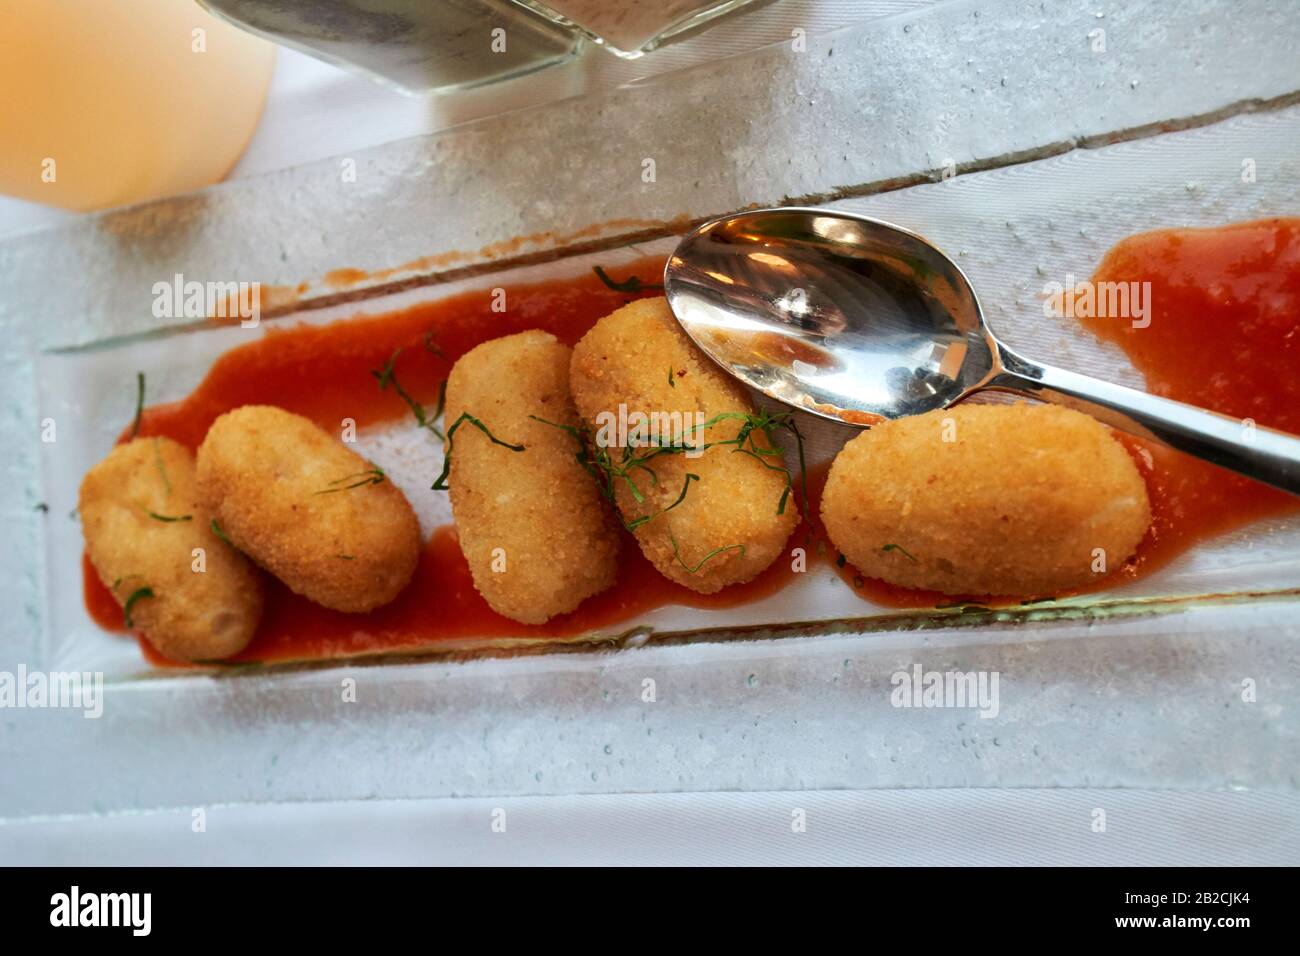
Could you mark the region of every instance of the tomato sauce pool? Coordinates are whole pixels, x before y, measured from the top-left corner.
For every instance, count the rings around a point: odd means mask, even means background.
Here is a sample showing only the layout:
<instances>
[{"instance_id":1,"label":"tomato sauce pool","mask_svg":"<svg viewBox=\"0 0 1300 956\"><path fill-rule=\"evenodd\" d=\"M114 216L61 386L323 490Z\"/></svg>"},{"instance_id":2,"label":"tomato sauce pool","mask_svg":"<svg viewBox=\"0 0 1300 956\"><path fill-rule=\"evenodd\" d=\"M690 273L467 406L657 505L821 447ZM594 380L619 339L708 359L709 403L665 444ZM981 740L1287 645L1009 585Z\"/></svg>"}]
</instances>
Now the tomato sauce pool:
<instances>
[{"instance_id":1,"label":"tomato sauce pool","mask_svg":"<svg viewBox=\"0 0 1300 956\"><path fill-rule=\"evenodd\" d=\"M571 346L602 317L634 299L658 295L657 288L623 294L590 274L579 278L510 287L505 313L494 311L491 290L471 292L377 316L355 318L326 325L268 326L263 337L223 353L194 392L179 402L145 408L140 422L140 436L167 436L195 450L218 415L245 404L271 404L303 415L332 431L345 416L355 419L358 430L411 417L410 409L392 388L381 390L373 374L400 349L393 369L404 390L415 400L432 407L455 360L485 340L530 329L544 329ZM450 647L496 638L527 641L575 637L601 628L618 634L651 609L670 605L715 608L747 603L780 589L793 572L781 561L755 580L710 596L699 595L662 577L645 559L629 534L623 544L617 585L574 611L537 626L522 625L495 613L477 592L451 526L437 529L424 547L412 582L393 603L363 615L329 611L295 594L268 575L266 609L253 642L231 661L278 662L420 650L435 645ZM92 618L105 629L123 631L123 611L83 558L84 599ZM649 282L662 273L663 259L639 261L620 277L635 275ZM142 651L152 664L173 664L141 638Z\"/></svg>"},{"instance_id":2,"label":"tomato sauce pool","mask_svg":"<svg viewBox=\"0 0 1300 956\"><path fill-rule=\"evenodd\" d=\"M1121 347L1146 378L1150 391L1300 434L1300 220L1275 219L1214 229L1162 231L1131 237L1112 249L1098 269L1093 281L1150 282L1151 323L1143 329L1119 319L1081 320L1094 334ZM486 339L540 327L572 345L600 318L632 299L658 294L656 289L624 294L589 276L510 288L505 313L493 312L490 290L471 292L387 314L316 326L270 327L262 338L222 354L198 388L185 400L144 410L139 434L167 436L195 449L216 416L246 403L276 404L332 429L346 416L363 429L410 416L406 404L390 389L381 391L371 373L401 349L394 371L415 400L432 404L455 359ZM497 615L477 593L451 527L442 527L427 541L412 583L392 604L362 616L329 611L296 596L269 576L266 610L254 642L233 661L288 661L466 646L492 639L551 641L599 630L616 633L655 608L671 605L704 608L735 606L774 593L794 577L789 561L778 561L755 581L704 597L665 579L645 560L630 535L623 543L618 585L543 625L526 626ZM1097 587L1145 574L1207 536L1297 507L1291 497L1165 448L1125 438L1149 486L1154 522L1136 557ZM866 580L846 565L840 573L862 597L890 606L931 607L957 603L962 599ZM91 616L105 629L122 630L122 611L85 561L85 601ZM836 561L816 524L796 529L791 543L806 545L810 560ZM661 272L662 260L644 260L624 272L647 281ZM814 515L823 471L809 476ZM140 642L148 661L168 665L145 640Z\"/></svg>"},{"instance_id":3,"label":"tomato sauce pool","mask_svg":"<svg viewBox=\"0 0 1300 956\"><path fill-rule=\"evenodd\" d=\"M1275 218L1211 228L1158 230L1126 238L1109 251L1090 280L1097 289L1103 282L1146 283L1150 313L1136 324L1129 318L1078 318L1079 322L1099 339L1122 348L1152 393L1196 405L1261 425L1300 435L1300 218ZM1262 519L1300 510L1300 499L1153 442L1117 433L1146 481L1152 508L1152 526L1131 560L1086 591L1101 590L1150 573L1204 539ZM1018 604L1019 598L951 595L902 588L861 576L849 565L840 573L865 599L895 607L929 607L973 603L989 606Z\"/></svg>"},{"instance_id":4,"label":"tomato sauce pool","mask_svg":"<svg viewBox=\"0 0 1300 956\"><path fill-rule=\"evenodd\" d=\"M1148 391L1242 419L1244 430L1250 423L1300 435L1300 218L1263 220L1209 229L1161 230L1126 239L1107 254L1094 276L1094 282L1149 282L1150 324L1141 328L1124 319L1098 318L1080 320L1096 337L1119 346L1145 378ZM1166 562L1198 541L1262 518L1296 510L1298 498L1160 445L1129 440L1151 491L1154 524L1133 565L1122 572L1131 577Z\"/></svg>"}]
</instances>

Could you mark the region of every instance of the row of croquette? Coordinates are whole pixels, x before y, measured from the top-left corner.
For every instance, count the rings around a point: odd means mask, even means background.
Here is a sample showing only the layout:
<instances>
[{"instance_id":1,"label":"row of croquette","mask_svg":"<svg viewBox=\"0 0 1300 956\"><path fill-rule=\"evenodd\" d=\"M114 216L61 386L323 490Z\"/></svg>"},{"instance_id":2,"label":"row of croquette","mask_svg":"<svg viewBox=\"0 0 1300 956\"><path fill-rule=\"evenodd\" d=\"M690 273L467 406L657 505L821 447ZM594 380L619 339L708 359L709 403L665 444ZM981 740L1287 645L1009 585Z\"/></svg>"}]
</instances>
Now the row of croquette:
<instances>
[{"instance_id":1,"label":"row of croquette","mask_svg":"<svg viewBox=\"0 0 1300 956\"><path fill-rule=\"evenodd\" d=\"M798 468L790 469L771 436L790 419L756 412L747 392L690 343L661 298L635 302L600 320L572 351L546 332L529 331L486 342L458 359L448 381L445 404L447 477L458 538L479 592L496 611L526 625L543 622L616 585L621 523L661 574L701 594L751 580L784 554L802 506ZM259 567L318 605L345 612L365 612L390 602L410 583L420 552L418 523L406 498L379 470L311 421L276 407L246 405L216 419L196 454L165 438L141 438L119 446L85 476L79 505L90 560L133 624L167 657L192 661L225 659L248 646L264 604ZM1017 405L960 408L877 426L849 442L834 461L820 513L831 543L863 573L902 585L955 593L1038 596L1080 586L1096 576L1098 550L1116 566L1132 555L1151 520L1145 485L1128 455L1105 428L1083 415L1057 408ZM600 418L619 407L703 424L685 443L602 446L594 440ZM196 573L195 549L203 549L202 573Z\"/></svg>"}]
</instances>

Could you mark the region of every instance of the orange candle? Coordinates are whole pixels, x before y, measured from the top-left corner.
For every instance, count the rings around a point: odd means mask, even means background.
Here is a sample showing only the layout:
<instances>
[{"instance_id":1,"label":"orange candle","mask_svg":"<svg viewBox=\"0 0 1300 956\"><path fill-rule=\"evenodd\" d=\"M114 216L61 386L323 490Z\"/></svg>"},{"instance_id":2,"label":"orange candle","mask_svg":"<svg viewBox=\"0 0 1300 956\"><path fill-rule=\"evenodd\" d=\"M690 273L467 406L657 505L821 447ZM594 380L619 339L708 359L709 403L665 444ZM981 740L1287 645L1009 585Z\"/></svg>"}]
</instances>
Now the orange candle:
<instances>
[{"instance_id":1,"label":"orange candle","mask_svg":"<svg viewBox=\"0 0 1300 956\"><path fill-rule=\"evenodd\" d=\"M89 210L146 200L198 188L221 180L241 155L260 117L273 66L275 46L213 17L194 3L181 0L61 0L39 3L0 0L0 90L6 105L0 112L0 193L73 210Z\"/></svg>"}]
</instances>

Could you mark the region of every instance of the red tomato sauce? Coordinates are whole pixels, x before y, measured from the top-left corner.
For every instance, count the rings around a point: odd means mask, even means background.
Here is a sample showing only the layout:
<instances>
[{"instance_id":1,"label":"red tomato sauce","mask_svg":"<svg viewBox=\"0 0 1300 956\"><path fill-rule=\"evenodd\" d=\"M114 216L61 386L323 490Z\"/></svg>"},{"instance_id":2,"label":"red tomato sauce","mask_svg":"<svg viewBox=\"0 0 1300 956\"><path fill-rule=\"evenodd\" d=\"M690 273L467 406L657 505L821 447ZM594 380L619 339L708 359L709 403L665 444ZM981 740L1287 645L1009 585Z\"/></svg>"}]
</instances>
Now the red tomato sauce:
<instances>
[{"instance_id":1,"label":"red tomato sauce","mask_svg":"<svg viewBox=\"0 0 1300 956\"><path fill-rule=\"evenodd\" d=\"M1135 326L1132 318L1079 318L1080 323L1101 341L1114 343L1126 353L1153 393L1300 435L1300 219L1277 218L1213 228L1159 230L1128 237L1109 251L1092 277L1092 282L1149 282L1149 314ZM1201 541L1260 519L1300 511L1300 499L1159 444L1117 433L1148 485L1153 524L1131 560L1093 586L1056 597L1109 588L1153 572ZM969 603L990 606L1018 605L1018 597L955 596L898 587L860 576L851 565L841 568L841 575L868 601L895 607L931 607Z\"/></svg>"},{"instance_id":2,"label":"red tomato sauce","mask_svg":"<svg viewBox=\"0 0 1300 956\"><path fill-rule=\"evenodd\" d=\"M1150 281L1150 326L1136 329L1131 321L1098 318L1080 321L1099 339L1118 345L1145 376L1148 391L1293 434L1300 434L1300 219L1277 218L1208 229L1162 230L1131 237L1108 252L1093 281ZM1126 443L1150 452L1150 464L1138 457L1151 491L1153 526L1133 568L1124 571L1130 578L1163 564L1199 541L1263 518L1297 510L1298 498L1163 446L1132 440Z\"/></svg>"},{"instance_id":3,"label":"red tomato sauce","mask_svg":"<svg viewBox=\"0 0 1300 956\"><path fill-rule=\"evenodd\" d=\"M1149 282L1150 324L1143 329L1117 318L1079 320L1097 337L1124 349L1153 392L1294 433L1300 430L1300 219L1275 219L1211 229L1158 231L1130 237L1108 252L1092 281ZM411 415L393 390L380 391L372 375L400 348L395 370L404 388L419 401L432 404L455 359L484 340L539 327L572 345L602 316L635 298L656 295L657 289L629 295L608 288L593 276L508 288L505 312L492 311L492 290L473 291L391 313L314 326L271 328L264 337L223 353L195 392L180 402L145 409L140 434L169 436L195 449L218 414L247 403L279 405L333 429L346 416L363 429ZM704 597L665 579L644 559L630 534L624 539L617 586L538 627L519 624L494 613L477 593L451 527L442 527L427 542L412 583L392 604L361 616L329 611L296 596L268 575L268 601L258 635L234 661L282 661L457 648L488 639L557 640L593 632L617 635L653 609L673 605L705 609L740 605L777 592L793 578L792 561L780 560L753 582ZM1148 484L1154 523L1134 558L1089 591L1147 574L1203 539L1265 517L1297 509L1296 498L1162 447L1121 435ZM900 588L859 575L849 564L838 571L854 591L874 603L895 607L1016 604L1018 599L968 598ZM122 630L122 611L85 562L85 602L92 617L104 628ZM809 561L837 562L816 519L796 529L790 546L805 546ZM662 260L648 259L618 273L650 281L661 272ZM815 516L826 469L809 475L811 514ZM170 664L141 639L146 658L154 664Z\"/></svg>"},{"instance_id":4,"label":"red tomato sauce","mask_svg":"<svg viewBox=\"0 0 1300 956\"><path fill-rule=\"evenodd\" d=\"M630 294L612 290L591 274L578 278L508 288L503 312L494 311L492 290L468 292L383 315L358 317L326 325L268 326L265 336L223 353L194 392L181 401L144 409L139 435L170 437L195 450L218 415L245 404L272 404L300 414L333 431L348 416L362 429L411 417L411 410L391 388L381 391L373 374L400 348L393 370L406 393L431 409L455 360L483 341L529 329L545 329L572 346L603 316L632 300L657 295L657 288ZM452 526L438 528L424 547L412 582L393 603L362 616L330 611L299 597L267 574L267 604L256 637L246 650L230 660L276 662L413 651L493 639L545 640L574 637L596 631L615 636L633 627L648 611L670 605L705 608L731 607L753 601L779 590L793 573L788 562L778 562L752 582L705 597L664 578L642 555L630 533L623 536L618 584L569 613L537 626L522 625L495 613L476 591ZM83 571L85 603L92 618L105 629L124 631L122 609L99 580L87 558ZM662 274L663 260L654 258L616 272L620 282L633 274L650 283ZM141 648L151 664L174 665L141 637Z\"/></svg>"}]
</instances>

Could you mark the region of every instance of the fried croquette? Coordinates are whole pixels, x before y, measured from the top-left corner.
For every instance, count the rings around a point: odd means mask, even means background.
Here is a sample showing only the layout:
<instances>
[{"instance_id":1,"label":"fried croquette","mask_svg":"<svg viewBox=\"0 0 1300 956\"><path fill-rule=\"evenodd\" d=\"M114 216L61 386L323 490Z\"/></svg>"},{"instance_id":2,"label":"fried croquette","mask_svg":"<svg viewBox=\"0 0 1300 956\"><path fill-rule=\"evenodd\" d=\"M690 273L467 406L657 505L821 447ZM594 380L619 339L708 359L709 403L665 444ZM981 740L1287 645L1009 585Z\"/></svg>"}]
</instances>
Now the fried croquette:
<instances>
[{"instance_id":1,"label":"fried croquette","mask_svg":"<svg viewBox=\"0 0 1300 956\"><path fill-rule=\"evenodd\" d=\"M212 515L199 496L194 457L185 447L167 438L139 438L118 447L86 473L81 485L78 505L87 552L99 578L123 607L128 625L138 629L161 654L178 661L219 660L242 651L254 636L263 608L263 592L257 569L212 531Z\"/></svg>"},{"instance_id":2,"label":"fried croquette","mask_svg":"<svg viewBox=\"0 0 1300 956\"><path fill-rule=\"evenodd\" d=\"M1151 513L1145 484L1132 459L1107 428L1086 415L1056 405L965 405L884 423L850 440L833 462L822 499L821 514L830 540L862 574L905 587L929 589L955 594L1044 597L1084 585L1120 567L1132 555L1148 529Z\"/></svg>"},{"instance_id":3,"label":"fried croquette","mask_svg":"<svg viewBox=\"0 0 1300 956\"><path fill-rule=\"evenodd\" d=\"M374 466L306 418L272 406L242 406L215 419L197 453L197 476L200 490L230 542L297 593L328 609L362 613L391 602L412 578L419 556L420 542L417 518L403 494Z\"/></svg>"},{"instance_id":4,"label":"fried croquette","mask_svg":"<svg viewBox=\"0 0 1300 956\"><path fill-rule=\"evenodd\" d=\"M522 623L536 624L576 608L581 601L612 586L617 575L618 530L595 482L578 460L581 438L568 380L571 350L549 333L533 330L485 342L462 356L452 369L447 385L445 422L451 427L466 413L487 427L497 439L525 448L518 452L497 444L466 420L461 422L452 437L450 495L460 543L477 589L496 612Z\"/></svg>"},{"instance_id":5,"label":"fried croquette","mask_svg":"<svg viewBox=\"0 0 1300 956\"><path fill-rule=\"evenodd\" d=\"M704 595L754 578L780 555L799 515L794 496L788 493L791 477L765 429L755 426L754 408L746 391L698 350L676 323L664 298L638 300L601 319L574 348L570 381L575 402L600 451L608 452L617 506L645 555L663 575ZM632 436L607 426L619 416L671 426L645 436L661 445L694 442L711 445L688 453L655 453L655 447L636 447ZM746 448L739 450L735 441L740 435Z\"/></svg>"}]
</instances>

